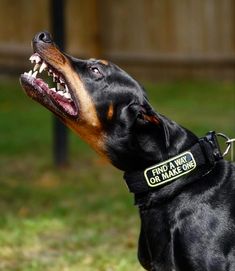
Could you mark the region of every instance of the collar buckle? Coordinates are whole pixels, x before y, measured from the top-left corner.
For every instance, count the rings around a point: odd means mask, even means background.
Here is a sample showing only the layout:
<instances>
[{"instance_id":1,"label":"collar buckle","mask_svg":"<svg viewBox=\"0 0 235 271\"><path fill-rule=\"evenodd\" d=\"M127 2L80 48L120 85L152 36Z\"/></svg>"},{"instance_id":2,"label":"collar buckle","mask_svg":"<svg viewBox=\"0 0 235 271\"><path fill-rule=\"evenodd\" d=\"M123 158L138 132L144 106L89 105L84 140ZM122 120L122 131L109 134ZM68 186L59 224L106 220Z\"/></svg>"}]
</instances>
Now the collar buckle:
<instances>
[{"instance_id":1,"label":"collar buckle","mask_svg":"<svg viewBox=\"0 0 235 271\"><path fill-rule=\"evenodd\" d=\"M208 143L209 143L210 147L212 148L213 156L216 162L217 161L223 159L223 155L224 156L221 151L220 148L217 138L217 135L220 135L215 133L217 132L213 131L211 131L207 133L205 137L204 137L199 140L200 142L205 141Z\"/></svg>"},{"instance_id":2,"label":"collar buckle","mask_svg":"<svg viewBox=\"0 0 235 271\"><path fill-rule=\"evenodd\" d=\"M232 138L230 138L226 135L222 133L217 133L216 135L220 137L221 137L226 140L225 142L227 146L223 154L222 155L223 157L227 155L229 152L231 148L231 160L233 160L233 143L235 142L235 138L230 139Z\"/></svg>"},{"instance_id":3,"label":"collar buckle","mask_svg":"<svg viewBox=\"0 0 235 271\"><path fill-rule=\"evenodd\" d=\"M222 160L224 155L229 151L228 146L224 153L222 153L217 139L218 136L221 136L225 138L228 145L231 145L235 140L235 139L229 139L228 137L217 134L213 131L208 133L192 146L187 150L167 160L154 165L144 170L138 170L124 173L124 178L128 187L130 192L134 193L136 196L141 195L147 195L151 191L153 191L162 185L166 184L178 179L182 176L186 176L191 173L195 171L199 175L204 174L206 169L207 173L213 168L217 161Z\"/></svg>"}]
</instances>

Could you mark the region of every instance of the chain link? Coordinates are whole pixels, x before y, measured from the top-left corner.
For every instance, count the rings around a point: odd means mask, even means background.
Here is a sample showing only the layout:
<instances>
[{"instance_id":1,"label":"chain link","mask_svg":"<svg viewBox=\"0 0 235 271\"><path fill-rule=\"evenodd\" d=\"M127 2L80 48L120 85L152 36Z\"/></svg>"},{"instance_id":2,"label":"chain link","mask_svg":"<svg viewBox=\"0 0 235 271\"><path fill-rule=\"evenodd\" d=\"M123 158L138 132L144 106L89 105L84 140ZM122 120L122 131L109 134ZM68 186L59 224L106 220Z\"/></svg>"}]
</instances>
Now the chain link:
<instances>
[{"instance_id":1,"label":"chain link","mask_svg":"<svg viewBox=\"0 0 235 271\"><path fill-rule=\"evenodd\" d=\"M227 147L224 152L222 156L224 157L225 156L228 154L231 149L231 161L233 161L234 155L233 150L234 152L233 147L233 143L235 142L235 138L230 139L232 138L230 138L226 135L222 133L217 133L216 135L220 137L221 137L226 140L225 142L227 146Z\"/></svg>"}]
</instances>

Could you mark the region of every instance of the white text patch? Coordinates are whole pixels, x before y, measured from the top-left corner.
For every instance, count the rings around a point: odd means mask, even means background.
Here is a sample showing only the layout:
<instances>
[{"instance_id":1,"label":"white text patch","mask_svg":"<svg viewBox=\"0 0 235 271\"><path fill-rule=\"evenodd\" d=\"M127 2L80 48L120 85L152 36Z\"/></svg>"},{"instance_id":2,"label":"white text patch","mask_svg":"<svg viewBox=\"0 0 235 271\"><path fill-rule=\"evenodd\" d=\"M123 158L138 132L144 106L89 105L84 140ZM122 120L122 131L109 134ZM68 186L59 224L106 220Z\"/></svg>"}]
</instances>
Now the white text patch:
<instances>
[{"instance_id":1,"label":"white text patch","mask_svg":"<svg viewBox=\"0 0 235 271\"><path fill-rule=\"evenodd\" d=\"M191 152L188 151L181 154L161 163L148 168L144 171L144 175L147 182L150 187L155 187L160 185L178 178L183 175L184 175L188 173L196 168L196 163L193 156Z\"/></svg>"}]
</instances>

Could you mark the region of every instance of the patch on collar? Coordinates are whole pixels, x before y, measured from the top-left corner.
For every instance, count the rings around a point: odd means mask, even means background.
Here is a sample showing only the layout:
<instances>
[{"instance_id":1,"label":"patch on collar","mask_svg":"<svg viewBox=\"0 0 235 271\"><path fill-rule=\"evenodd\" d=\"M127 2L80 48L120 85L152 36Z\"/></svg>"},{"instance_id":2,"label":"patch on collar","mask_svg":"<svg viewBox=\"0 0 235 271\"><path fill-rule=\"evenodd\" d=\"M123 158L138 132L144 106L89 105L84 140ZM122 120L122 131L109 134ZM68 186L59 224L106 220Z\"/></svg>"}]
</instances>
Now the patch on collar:
<instances>
[{"instance_id":1,"label":"patch on collar","mask_svg":"<svg viewBox=\"0 0 235 271\"><path fill-rule=\"evenodd\" d=\"M153 187L155 187L171 181L180 177L186 174L195 169L197 165L195 160L191 152L188 151L181 154L163 162L159 164L157 164L148 168L144 171L144 175L147 182L148 186Z\"/></svg>"}]
</instances>

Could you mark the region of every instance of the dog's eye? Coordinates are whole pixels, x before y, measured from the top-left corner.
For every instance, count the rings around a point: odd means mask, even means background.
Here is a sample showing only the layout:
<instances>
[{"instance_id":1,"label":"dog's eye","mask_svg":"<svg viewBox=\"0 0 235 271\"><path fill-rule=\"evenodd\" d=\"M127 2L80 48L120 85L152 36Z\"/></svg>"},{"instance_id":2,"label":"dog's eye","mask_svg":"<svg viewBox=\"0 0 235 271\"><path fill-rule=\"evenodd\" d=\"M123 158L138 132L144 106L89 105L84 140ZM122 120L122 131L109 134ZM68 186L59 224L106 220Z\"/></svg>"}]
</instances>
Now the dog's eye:
<instances>
[{"instance_id":1,"label":"dog's eye","mask_svg":"<svg viewBox=\"0 0 235 271\"><path fill-rule=\"evenodd\" d=\"M91 68L92 72L93 72L97 74L99 73L99 69L95 67L93 67Z\"/></svg>"},{"instance_id":2,"label":"dog's eye","mask_svg":"<svg viewBox=\"0 0 235 271\"><path fill-rule=\"evenodd\" d=\"M98 68L94 66L95 67L90 67L90 69L92 72L93 73L97 75L101 75L101 74Z\"/></svg>"}]
</instances>

